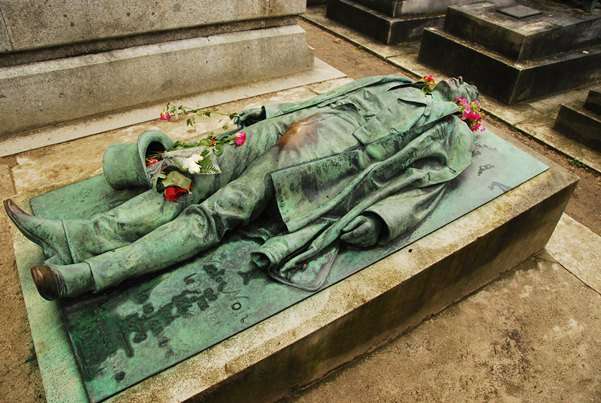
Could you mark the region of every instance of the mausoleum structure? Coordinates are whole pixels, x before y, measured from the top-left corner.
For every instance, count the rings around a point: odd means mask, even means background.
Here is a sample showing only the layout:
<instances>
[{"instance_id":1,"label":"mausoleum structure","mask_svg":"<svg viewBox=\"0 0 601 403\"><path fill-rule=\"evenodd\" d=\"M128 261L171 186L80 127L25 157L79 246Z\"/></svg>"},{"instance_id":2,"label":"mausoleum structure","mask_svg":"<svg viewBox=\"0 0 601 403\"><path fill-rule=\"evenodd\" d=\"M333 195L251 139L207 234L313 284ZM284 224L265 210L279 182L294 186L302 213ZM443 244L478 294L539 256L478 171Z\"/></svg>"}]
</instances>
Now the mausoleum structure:
<instances>
[{"instance_id":1,"label":"mausoleum structure","mask_svg":"<svg viewBox=\"0 0 601 403\"><path fill-rule=\"evenodd\" d=\"M509 104L538 98L596 81L601 78L601 10L588 12L561 2L549 1L531 1L526 3L516 2L509 6L500 6L488 1L469 5L456 5L449 8L443 29L429 28L424 31L419 56L420 62L441 70L450 75L461 75L467 80L475 83L482 92Z\"/></svg>"},{"instance_id":2,"label":"mausoleum structure","mask_svg":"<svg viewBox=\"0 0 601 403\"><path fill-rule=\"evenodd\" d=\"M449 5L474 3L474 0L329 0L327 12L328 17L387 44L392 44L419 38L426 27L443 25L444 15ZM498 0L497 3L507 3L509 0Z\"/></svg>"},{"instance_id":3,"label":"mausoleum structure","mask_svg":"<svg viewBox=\"0 0 601 403\"><path fill-rule=\"evenodd\" d=\"M131 107L137 105L284 76L310 69L313 64L313 56L305 41L305 32L296 24L296 17L305 10L307 0L184 0L176 2L116 1L89 2L85 0L32 2L8 0L0 2L0 108L3 116L0 137L24 130Z\"/></svg>"},{"instance_id":4,"label":"mausoleum structure","mask_svg":"<svg viewBox=\"0 0 601 403\"><path fill-rule=\"evenodd\" d=\"M556 122L555 127L562 133L596 149L601 151L601 88L597 88L590 91L584 104L565 104L561 106Z\"/></svg>"}]
</instances>

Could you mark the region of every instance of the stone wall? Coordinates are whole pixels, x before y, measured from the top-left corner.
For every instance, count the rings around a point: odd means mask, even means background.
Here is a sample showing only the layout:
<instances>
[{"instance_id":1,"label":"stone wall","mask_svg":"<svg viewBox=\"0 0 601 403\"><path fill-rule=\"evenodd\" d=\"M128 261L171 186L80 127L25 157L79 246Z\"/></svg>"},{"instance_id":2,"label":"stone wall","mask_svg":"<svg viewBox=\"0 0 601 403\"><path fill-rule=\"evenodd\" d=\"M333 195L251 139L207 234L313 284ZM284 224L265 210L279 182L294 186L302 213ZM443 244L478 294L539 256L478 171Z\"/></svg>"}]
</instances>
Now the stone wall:
<instances>
[{"instance_id":1,"label":"stone wall","mask_svg":"<svg viewBox=\"0 0 601 403\"><path fill-rule=\"evenodd\" d=\"M305 33L297 24L297 16L305 10L305 0L186 0L151 2L144 0L121 1L51 0L43 1L0 0L0 108L3 112L0 138L22 131L140 105L257 81L280 77L310 69L313 64L313 56L305 40Z\"/></svg>"}]
</instances>

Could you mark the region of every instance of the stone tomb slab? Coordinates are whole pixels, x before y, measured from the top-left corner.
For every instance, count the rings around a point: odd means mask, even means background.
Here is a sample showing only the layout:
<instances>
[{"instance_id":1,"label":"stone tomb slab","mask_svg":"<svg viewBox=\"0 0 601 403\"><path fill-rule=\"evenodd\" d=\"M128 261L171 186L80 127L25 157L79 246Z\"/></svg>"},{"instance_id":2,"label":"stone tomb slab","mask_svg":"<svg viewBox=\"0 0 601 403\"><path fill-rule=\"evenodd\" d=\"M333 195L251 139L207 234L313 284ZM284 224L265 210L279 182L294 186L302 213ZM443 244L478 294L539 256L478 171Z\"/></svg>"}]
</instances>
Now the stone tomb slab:
<instances>
[{"instance_id":1,"label":"stone tomb slab","mask_svg":"<svg viewBox=\"0 0 601 403\"><path fill-rule=\"evenodd\" d=\"M541 11L533 8L522 5L515 5L517 6L512 6L498 9L498 12L517 19L522 19L542 14Z\"/></svg>"},{"instance_id":2,"label":"stone tomb slab","mask_svg":"<svg viewBox=\"0 0 601 403\"><path fill-rule=\"evenodd\" d=\"M375 10L359 2L351 0L329 0L327 8L327 16L332 19L348 26L385 44L395 44L405 41L419 38L426 27L433 26L442 26L444 14L441 12L431 14L413 15L407 15L392 13L396 16L393 16L383 13L381 9ZM385 2L377 3L381 6L386 5Z\"/></svg>"},{"instance_id":3,"label":"stone tomb slab","mask_svg":"<svg viewBox=\"0 0 601 403\"><path fill-rule=\"evenodd\" d=\"M520 5L502 7L492 2L485 2L468 5L449 6L444 28L446 32L459 38L481 46L513 61L522 61L535 60L584 46L593 45L601 40L601 12L585 13L571 7L551 2L536 2L536 9Z\"/></svg>"},{"instance_id":4,"label":"stone tomb slab","mask_svg":"<svg viewBox=\"0 0 601 403\"><path fill-rule=\"evenodd\" d=\"M17 259L39 364L49 401L85 401L98 401L113 395L111 401L150 400L179 400L208 397L216 401L234 401L250 395L266 401L280 398L292 388L304 385L377 345L495 278L542 248L550 236L575 185L575 179L554 166L549 171L546 165L489 132L478 138L474 162L439 207L417 230L390 246L370 251L350 250L340 255L327 289L313 294L277 284L247 266L245 258L254 241L235 237L217 249L176 269L85 300L60 305L42 302L33 289L27 268L43 257L19 236L16 241ZM132 197L132 193L112 193L100 176L34 198L31 205L37 214L56 217L88 216ZM229 247L238 255L225 267L216 267L211 261L212 254L223 253ZM61 327L57 313L61 311L67 332ZM69 348L66 333L73 349L75 360Z\"/></svg>"},{"instance_id":5,"label":"stone tomb slab","mask_svg":"<svg viewBox=\"0 0 601 403\"><path fill-rule=\"evenodd\" d=\"M477 85L482 92L508 104L541 98L601 79L601 12L585 13L571 7L551 2L536 2L539 13L526 18L514 18L498 11L505 10L490 2L477 3L469 6L453 6L448 9L444 29L428 28L424 31L418 61L443 71L449 75L460 75Z\"/></svg>"}]
</instances>

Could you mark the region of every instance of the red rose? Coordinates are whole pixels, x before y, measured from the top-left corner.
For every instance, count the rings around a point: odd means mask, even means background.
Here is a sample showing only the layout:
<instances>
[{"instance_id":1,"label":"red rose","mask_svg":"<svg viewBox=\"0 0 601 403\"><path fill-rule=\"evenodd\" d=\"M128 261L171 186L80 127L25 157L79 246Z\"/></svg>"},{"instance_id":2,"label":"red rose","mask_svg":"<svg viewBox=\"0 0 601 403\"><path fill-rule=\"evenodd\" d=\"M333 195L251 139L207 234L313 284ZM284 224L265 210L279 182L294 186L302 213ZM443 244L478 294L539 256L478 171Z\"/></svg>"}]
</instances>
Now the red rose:
<instances>
[{"instance_id":1,"label":"red rose","mask_svg":"<svg viewBox=\"0 0 601 403\"><path fill-rule=\"evenodd\" d=\"M160 160L158 158L154 157L148 157L146 160L146 166L149 167L160 162Z\"/></svg>"},{"instance_id":2,"label":"red rose","mask_svg":"<svg viewBox=\"0 0 601 403\"><path fill-rule=\"evenodd\" d=\"M181 197L187 194L188 190L185 189L177 186L170 186L164 189L164 196L165 200L172 202L176 201Z\"/></svg>"}]
</instances>

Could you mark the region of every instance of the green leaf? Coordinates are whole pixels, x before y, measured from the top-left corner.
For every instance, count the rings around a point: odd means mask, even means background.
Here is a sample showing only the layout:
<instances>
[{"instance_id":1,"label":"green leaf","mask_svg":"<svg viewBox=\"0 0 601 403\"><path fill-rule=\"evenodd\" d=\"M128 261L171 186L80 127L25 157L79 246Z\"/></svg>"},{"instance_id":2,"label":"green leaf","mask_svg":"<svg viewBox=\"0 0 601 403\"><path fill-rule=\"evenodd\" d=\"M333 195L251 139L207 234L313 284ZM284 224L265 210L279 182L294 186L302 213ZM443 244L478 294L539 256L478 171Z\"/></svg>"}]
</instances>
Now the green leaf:
<instances>
[{"instance_id":1,"label":"green leaf","mask_svg":"<svg viewBox=\"0 0 601 403\"><path fill-rule=\"evenodd\" d=\"M189 189L192 184L192 180L178 171L172 171L167 174L166 178L162 180L162 184L164 187L175 186L185 189Z\"/></svg>"}]
</instances>

